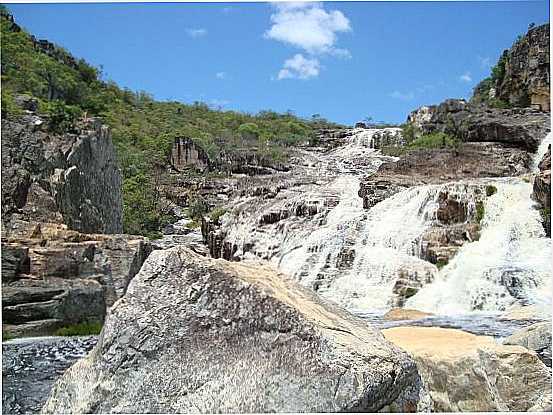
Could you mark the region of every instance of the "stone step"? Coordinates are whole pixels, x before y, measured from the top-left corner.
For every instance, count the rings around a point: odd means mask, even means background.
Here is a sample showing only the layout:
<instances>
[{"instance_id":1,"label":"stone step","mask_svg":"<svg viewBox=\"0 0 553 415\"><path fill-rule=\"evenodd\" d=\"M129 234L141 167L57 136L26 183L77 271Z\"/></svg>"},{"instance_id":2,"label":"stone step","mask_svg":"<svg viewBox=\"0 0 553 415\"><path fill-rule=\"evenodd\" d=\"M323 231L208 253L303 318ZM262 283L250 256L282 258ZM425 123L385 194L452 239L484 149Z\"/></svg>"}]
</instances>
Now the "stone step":
<instances>
[{"instance_id":1,"label":"stone step","mask_svg":"<svg viewBox=\"0 0 553 415\"><path fill-rule=\"evenodd\" d=\"M18 304L11 306L6 306L2 308L3 316L3 322L14 324L19 324L26 323L30 321L50 319L56 317L60 301L56 300L50 300L48 301Z\"/></svg>"},{"instance_id":2,"label":"stone step","mask_svg":"<svg viewBox=\"0 0 553 415\"><path fill-rule=\"evenodd\" d=\"M38 287L4 286L2 288L2 307L12 306L25 303L34 303L48 301L59 295L64 293L66 290L61 287L57 288Z\"/></svg>"},{"instance_id":3,"label":"stone step","mask_svg":"<svg viewBox=\"0 0 553 415\"><path fill-rule=\"evenodd\" d=\"M29 321L25 323L16 325L10 324L2 324L2 332L12 337L20 337L41 336L50 335L63 326L63 321L58 319L46 319L42 320Z\"/></svg>"}]
</instances>

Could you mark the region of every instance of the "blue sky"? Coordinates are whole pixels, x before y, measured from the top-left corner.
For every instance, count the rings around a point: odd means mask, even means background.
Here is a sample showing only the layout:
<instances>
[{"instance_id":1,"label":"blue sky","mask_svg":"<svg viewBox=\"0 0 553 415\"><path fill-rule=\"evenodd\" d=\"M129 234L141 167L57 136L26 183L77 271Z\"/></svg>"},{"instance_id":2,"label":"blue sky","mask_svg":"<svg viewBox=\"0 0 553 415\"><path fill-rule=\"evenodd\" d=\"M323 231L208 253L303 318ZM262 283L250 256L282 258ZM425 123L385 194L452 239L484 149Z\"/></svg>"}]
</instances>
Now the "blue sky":
<instances>
[{"instance_id":1,"label":"blue sky","mask_svg":"<svg viewBox=\"0 0 553 415\"><path fill-rule=\"evenodd\" d=\"M403 122L410 111L421 105L437 103L448 97L469 97L476 83L489 74L489 70L503 50L511 45L517 36L526 32L529 23L543 24L549 20L549 3L545 1L490 2L334 2L293 4L243 3L9 4L17 22L39 38L47 38L95 65L102 65L107 78L134 90L145 90L161 100L202 101L216 107L251 112L267 109L279 111L292 110L301 117L317 113L333 121L351 124L367 116L390 122Z\"/></svg>"}]
</instances>

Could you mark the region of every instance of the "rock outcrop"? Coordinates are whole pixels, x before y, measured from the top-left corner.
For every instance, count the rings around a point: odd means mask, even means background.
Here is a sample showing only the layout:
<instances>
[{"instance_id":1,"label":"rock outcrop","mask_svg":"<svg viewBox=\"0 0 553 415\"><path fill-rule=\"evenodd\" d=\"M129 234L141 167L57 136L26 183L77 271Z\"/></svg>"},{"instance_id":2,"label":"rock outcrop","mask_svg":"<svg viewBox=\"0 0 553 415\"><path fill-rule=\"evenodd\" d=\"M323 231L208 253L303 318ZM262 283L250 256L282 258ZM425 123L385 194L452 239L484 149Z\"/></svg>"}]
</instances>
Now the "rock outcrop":
<instances>
[{"instance_id":1,"label":"rock outcrop","mask_svg":"<svg viewBox=\"0 0 553 415\"><path fill-rule=\"evenodd\" d=\"M526 151L503 144L491 142L487 143L467 143L462 145L457 149L417 150L408 152L396 161L383 163L379 168L377 173L366 178L360 186L359 195L363 200L363 205L367 209L390 196L409 187L426 184L438 184L472 178L503 177L516 176L528 173L531 165L531 157Z\"/></svg>"},{"instance_id":2,"label":"rock outcrop","mask_svg":"<svg viewBox=\"0 0 553 415\"><path fill-rule=\"evenodd\" d=\"M34 223L25 235L20 234L2 239L2 289L3 331L14 336L51 334L61 326L88 321L103 321L107 308L123 295L129 282L139 270L142 264L153 249L146 238L127 235L84 234L69 230L64 225L43 223Z\"/></svg>"},{"instance_id":3,"label":"rock outcrop","mask_svg":"<svg viewBox=\"0 0 553 415\"><path fill-rule=\"evenodd\" d=\"M534 352L520 346L498 345L492 337L474 335L459 330L427 327L397 327L382 331L386 338L408 352L415 360L433 404L433 412L452 412L477 411L481 412L502 411L551 411L551 373Z\"/></svg>"},{"instance_id":4,"label":"rock outcrop","mask_svg":"<svg viewBox=\"0 0 553 415\"><path fill-rule=\"evenodd\" d=\"M190 139L186 138L176 138L171 151L170 160L171 166L177 171L181 172L188 168L195 168L202 171L208 168L210 162L208 156L204 150Z\"/></svg>"},{"instance_id":5,"label":"rock outcrop","mask_svg":"<svg viewBox=\"0 0 553 415\"><path fill-rule=\"evenodd\" d=\"M532 198L538 202L544 222L544 226L547 236L551 237L551 145L549 145L548 150L539 164L539 171L534 180Z\"/></svg>"},{"instance_id":6,"label":"rock outcrop","mask_svg":"<svg viewBox=\"0 0 553 415\"><path fill-rule=\"evenodd\" d=\"M413 320L417 320L433 316L434 314L412 309L398 308L393 308L386 313L383 317L384 320L392 321Z\"/></svg>"},{"instance_id":7,"label":"rock outcrop","mask_svg":"<svg viewBox=\"0 0 553 415\"><path fill-rule=\"evenodd\" d=\"M121 175L117 166L115 150L108 129L95 119L83 119L78 122L74 133L56 134L49 128L47 119L36 116L36 101L26 96L16 96L16 100L24 111L24 116L2 119L2 289L3 331L11 335L20 336L53 334L58 327L88 321L103 321L107 308L123 295L130 279L136 274L153 248L146 238L121 234L122 227Z\"/></svg>"},{"instance_id":8,"label":"rock outcrop","mask_svg":"<svg viewBox=\"0 0 553 415\"><path fill-rule=\"evenodd\" d=\"M27 114L16 120L2 119L2 212L3 234L10 233L14 222L26 221L64 223L71 229L87 233L122 233L122 213L121 176L117 166L116 155L108 130L97 121L88 119L78 134L55 135L47 129L45 120L31 113Z\"/></svg>"},{"instance_id":9,"label":"rock outcrop","mask_svg":"<svg viewBox=\"0 0 553 415\"><path fill-rule=\"evenodd\" d=\"M124 413L143 412L156 413L273 412L322 412L355 411L374 412L391 406L404 411L421 408L423 393L414 363L363 321L328 303L323 303L310 291L301 287L286 277L261 264L233 263L205 258L183 248L154 252L131 283L125 296L111 308L97 346L89 355L72 366L55 385L42 413Z\"/></svg>"},{"instance_id":10,"label":"rock outcrop","mask_svg":"<svg viewBox=\"0 0 553 415\"><path fill-rule=\"evenodd\" d=\"M504 73L500 83L496 87L495 95L500 99L513 105L531 106L544 111L550 112L550 58L549 54L550 44L550 25L547 24L531 28L525 36L518 40L514 44L505 54Z\"/></svg>"},{"instance_id":11,"label":"rock outcrop","mask_svg":"<svg viewBox=\"0 0 553 415\"><path fill-rule=\"evenodd\" d=\"M468 103L464 100L449 99L438 105L424 106L410 113L406 121L415 127L415 135L426 134L434 132L442 132L454 135L464 142L489 142L502 143L512 147L521 148L531 152L536 151L541 140L550 130L550 115L535 109L529 108L497 109Z\"/></svg>"},{"instance_id":12,"label":"rock outcrop","mask_svg":"<svg viewBox=\"0 0 553 415\"><path fill-rule=\"evenodd\" d=\"M547 366L551 367L552 361L552 337L551 322L547 321L534 324L516 332L504 340L503 344L510 345L519 345L536 352L540 358Z\"/></svg>"}]
</instances>

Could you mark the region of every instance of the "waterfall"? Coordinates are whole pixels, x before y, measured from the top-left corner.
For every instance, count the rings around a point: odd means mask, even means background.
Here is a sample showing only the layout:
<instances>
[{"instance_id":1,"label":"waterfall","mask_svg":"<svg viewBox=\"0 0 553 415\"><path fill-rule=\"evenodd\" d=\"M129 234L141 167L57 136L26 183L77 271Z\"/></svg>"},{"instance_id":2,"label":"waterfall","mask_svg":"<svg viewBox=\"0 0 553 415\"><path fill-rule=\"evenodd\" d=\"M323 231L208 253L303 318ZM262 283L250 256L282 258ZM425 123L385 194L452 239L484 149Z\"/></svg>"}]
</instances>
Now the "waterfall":
<instances>
[{"instance_id":1,"label":"waterfall","mask_svg":"<svg viewBox=\"0 0 553 415\"><path fill-rule=\"evenodd\" d=\"M303 174L311 177L311 183L283 190L273 199L263 201L253 198L242 200L225 223L226 240L238 247L237 255L243 258L257 257L268 260L301 283L354 312L384 311L395 305L403 288L419 291L405 301L405 307L446 314L456 314L477 311L493 312L500 311L515 303L523 304L550 301L551 273L550 255L551 240L545 237L540 216L531 199L532 185L521 178L475 179L436 185L415 186L396 193L367 210L363 208L358 192L361 177L369 172L375 172L381 163L390 159L375 149L375 131L361 130L345 139L345 144L312 159ZM476 210L476 200L483 200L484 213L479 240L465 243L442 270L422 258L423 237L430 229L443 229L437 217L441 197L444 193L449 200L461 201L470 217ZM541 159L551 139L551 133L541 146L534 159ZM489 197L482 196L491 183L498 191ZM298 213L306 205L313 207L308 215ZM260 223L264 217L274 218Z\"/></svg>"},{"instance_id":2,"label":"waterfall","mask_svg":"<svg viewBox=\"0 0 553 415\"><path fill-rule=\"evenodd\" d=\"M532 162L531 172L535 173L539 171L539 164L548 150L549 145L551 145L553 138L553 132L550 132L541 142L535 155Z\"/></svg>"},{"instance_id":3,"label":"waterfall","mask_svg":"<svg viewBox=\"0 0 553 415\"><path fill-rule=\"evenodd\" d=\"M509 178L496 181L497 193L487 199L484 204L485 211L480 240L464 245L448 265L441 270L435 282L425 287L407 301L406 307L443 314L460 314L474 311L495 312L502 311L514 304L551 304L552 273L551 258L551 239L546 237L542 224L540 215L531 198L532 185L519 178ZM533 159L532 169L535 173L538 169L538 165L551 142L552 135L550 132L540 145Z\"/></svg>"}]
</instances>

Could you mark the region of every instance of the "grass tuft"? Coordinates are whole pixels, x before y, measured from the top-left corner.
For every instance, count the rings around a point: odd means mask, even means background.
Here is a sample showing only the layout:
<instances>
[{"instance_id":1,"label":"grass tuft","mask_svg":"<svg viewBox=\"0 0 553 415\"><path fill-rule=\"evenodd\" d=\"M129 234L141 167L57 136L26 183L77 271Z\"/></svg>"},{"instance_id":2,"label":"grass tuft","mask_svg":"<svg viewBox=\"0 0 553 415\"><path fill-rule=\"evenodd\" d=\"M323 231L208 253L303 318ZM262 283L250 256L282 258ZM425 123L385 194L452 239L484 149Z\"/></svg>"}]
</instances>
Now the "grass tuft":
<instances>
[{"instance_id":1,"label":"grass tuft","mask_svg":"<svg viewBox=\"0 0 553 415\"><path fill-rule=\"evenodd\" d=\"M76 324L63 327L56 330L54 334L58 336L77 336L94 335L98 335L101 331L103 325L99 322L82 322Z\"/></svg>"}]
</instances>

